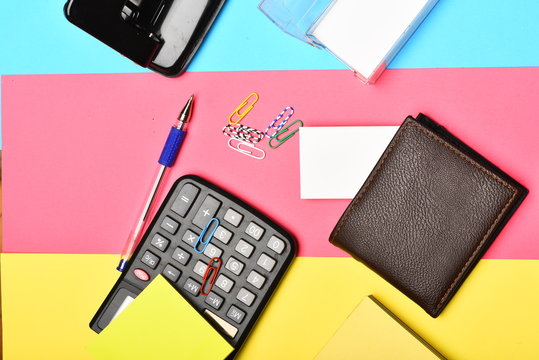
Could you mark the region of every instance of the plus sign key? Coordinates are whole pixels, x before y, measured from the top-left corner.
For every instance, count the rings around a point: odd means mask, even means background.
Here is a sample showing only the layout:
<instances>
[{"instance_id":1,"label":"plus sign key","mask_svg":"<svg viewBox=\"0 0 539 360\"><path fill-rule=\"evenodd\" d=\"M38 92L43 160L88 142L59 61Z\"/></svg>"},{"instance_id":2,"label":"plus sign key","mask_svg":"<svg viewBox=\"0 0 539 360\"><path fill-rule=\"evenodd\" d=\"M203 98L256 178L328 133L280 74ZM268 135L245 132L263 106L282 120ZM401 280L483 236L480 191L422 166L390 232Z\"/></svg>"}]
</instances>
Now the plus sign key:
<instances>
[{"instance_id":1,"label":"plus sign key","mask_svg":"<svg viewBox=\"0 0 539 360\"><path fill-rule=\"evenodd\" d=\"M193 219L192 223L202 229L206 226L209 221L213 218L221 206L221 202L213 197L208 195L203 202Z\"/></svg>"}]
</instances>

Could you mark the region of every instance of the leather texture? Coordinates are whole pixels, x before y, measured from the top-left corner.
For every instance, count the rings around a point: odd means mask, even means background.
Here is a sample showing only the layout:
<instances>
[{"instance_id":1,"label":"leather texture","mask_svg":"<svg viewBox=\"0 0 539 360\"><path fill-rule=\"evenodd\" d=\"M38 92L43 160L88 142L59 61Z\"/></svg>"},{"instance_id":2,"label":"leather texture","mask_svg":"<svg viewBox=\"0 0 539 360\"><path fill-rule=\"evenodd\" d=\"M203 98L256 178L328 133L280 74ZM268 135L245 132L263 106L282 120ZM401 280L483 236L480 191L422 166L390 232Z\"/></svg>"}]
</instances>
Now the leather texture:
<instances>
[{"instance_id":1,"label":"leather texture","mask_svg":"<svg viewBox=\"0 0 539 360\"><path fill-rule=\"evenodd\" d=\"M422 113L417 118L407 117L366 181L337 224L330 237L330 242L346 251L376 272L414 301L433 317L438 316L458 289L466 277L525 197L528 190Z\"/></svg>"}]
</instances>

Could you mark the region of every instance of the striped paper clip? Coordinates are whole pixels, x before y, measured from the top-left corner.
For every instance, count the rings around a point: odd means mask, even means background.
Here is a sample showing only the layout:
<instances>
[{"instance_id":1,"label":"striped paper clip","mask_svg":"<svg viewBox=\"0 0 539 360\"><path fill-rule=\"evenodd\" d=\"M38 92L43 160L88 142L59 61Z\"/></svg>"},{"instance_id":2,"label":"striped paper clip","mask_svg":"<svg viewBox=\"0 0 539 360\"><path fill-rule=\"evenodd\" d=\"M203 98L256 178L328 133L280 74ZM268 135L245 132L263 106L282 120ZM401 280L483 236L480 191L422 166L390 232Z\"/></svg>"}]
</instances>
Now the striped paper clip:
<instances>
[{"instance_id":1,"label":"striped paper clip","mask_svg":"<svg viewBox=\"0 0 539 360\"><path fill-rule=\"evenodd\" d=\"M264 131L265 136L269 137L270 139L276 136L276 135L286 123L294 113L294 111L293 107L288 107L284 108L282 112L278 114L276 118L270 123L265 132ZM287 112L289 112L285 118L276 126L274 126L276 122L280 120L284 115ZM268 134L270 130L271 130L274 129L275 131L272 136Z\"/></svg>"},{"instance_id":2,"label":"striped paper clip","mask_svg":"<svg viewBox=\"0 0 539 360\"><path fill-rule=\"evenodd\" d=\"M222 263L221 259L218 257L214 257L210 259L202 280L202 284L200 288L200 293L203 295L208 295L211 291L214 284L219 271L221 267ZM206 292L205 289L209 282L209 286Z\"/></svg>"},{"instance_id":3,"label":"striped paper clip","mask_svg":"<svg viewBox=\"0 0 539 360\"><path fill-rule=\"evenodd\" d=\"M299 130L299 128L304 126L303 122L302 121L298 119L288 125L281 130L277 133L275 135L273 138L270 138L269 143L270 148L275 149L282 145L283 144L289 139L295 135ZM288 132L292 126L297 123L301 124L296 128L296 129L286 135L286 136L282 137L280 136ZM274 145L271 143L276 141L278 145Z\"/></svg>"},{"instance_id":4,"label":"striped paper clip","mask_svg":"<svg viewBox=\"0 0 539 360\"><path fill-rule=\"evenodd\" d=\"M228 146L232 149L241 153L247 155L256 159L261 160L265 158L265 154L264 150L257 148L254 144L233 138L228 139Z\"/></svg>"},{"instance_id":5,"label":"striped paper clip","mask_svg":"<svg viewBox=\"0 0 539 360\"><path fill-rule=\"evenodd\" d=\"M198 253L203 253L208 245L211 241L216 230L219 226L220 222L219 219L215 218L210 219L209 221L200 234L197 240L194 245L194 250ZM208 231L208 230L211 226L213 222L217 225L210 232L208 237L205 240L205 235ZM198 249L200 244L201 246L202 244L202 249L200 250Z\"/></svg>"},{"instance_id":6,"label":"striped paper clip","mask_svg":"<svg viewBox=\"0 0 539 360\"><path fill-rule=\"evenodd\" d=\"M260 96L255 92L253 92L231 113L228 119L229 124L234 125L239 123L252 109L258 100ZM237 120L233 118L237 116Z\"/></svg>"},{"instance_id":7,"label":"striped paper clip","mask_svg":"<svg viewBox=\"0 0 539 360\"><path fill-rule=\"evenodd\" d=\"M230 124L225 126L222 130L223 134L230 137L240 140L252 143L257 143L264 138L264 134L260 131L256 129L243 125L239 124L231 125Z\"/></svg>"}]
</instances>

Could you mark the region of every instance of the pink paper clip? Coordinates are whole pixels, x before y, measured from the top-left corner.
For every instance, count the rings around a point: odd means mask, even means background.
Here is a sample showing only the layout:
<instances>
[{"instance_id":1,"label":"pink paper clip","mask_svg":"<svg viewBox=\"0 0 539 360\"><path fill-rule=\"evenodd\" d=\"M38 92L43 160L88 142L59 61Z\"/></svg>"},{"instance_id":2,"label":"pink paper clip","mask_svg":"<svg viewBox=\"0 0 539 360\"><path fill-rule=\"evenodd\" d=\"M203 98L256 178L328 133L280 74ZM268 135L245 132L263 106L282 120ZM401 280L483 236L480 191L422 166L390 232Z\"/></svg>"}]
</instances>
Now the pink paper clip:
<instances>
[{"instance_id":1,"label":"pink paper clip","mask_svg":"<svg viewBox=\"0 0 539 360\"><path fill-rule=\"evenodd\" d=\"M241 153L247 155L256 159L261 160L265 158L265 154L264 150L257 148L254 144L233 138L228 139L228 146L232 149ZM233 145L233 141L235 144Z\"/></svg>"},{"instance_id":2,"label":"pink paper clip","mask_svg":"<svg viewBox=\"0 0 539 360\"><path fill-rule=\"evenodd\" d=\"M234 125L239 123L252 109L258 100L260 96L255 92L253 92L231 113L228 119L229 124ZM236 115L237 119L233 120ZM241 109L244 111L240 113Z\"/></svg>"}]
</instances>

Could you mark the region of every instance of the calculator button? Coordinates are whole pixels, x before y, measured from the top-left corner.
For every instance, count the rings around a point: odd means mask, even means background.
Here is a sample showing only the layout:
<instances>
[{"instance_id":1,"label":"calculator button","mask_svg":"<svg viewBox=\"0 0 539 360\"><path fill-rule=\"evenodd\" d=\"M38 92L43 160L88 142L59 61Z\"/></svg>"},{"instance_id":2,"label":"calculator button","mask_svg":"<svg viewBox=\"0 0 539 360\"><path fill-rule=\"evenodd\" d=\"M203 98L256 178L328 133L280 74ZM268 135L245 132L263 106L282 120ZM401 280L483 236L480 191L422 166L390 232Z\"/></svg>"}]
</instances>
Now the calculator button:
<instances>
[{"instance_id":1,"label":"calculator button","mask_svg":"<svg viewBox=\"0 0 539 360\"><path fill-rule=\"evenodd\" d=\"M164 269L162 274L167 278L173 282L176 282L179 278L181 274L181 271L169 264L167 264L167 265Z\"/></svg>"},{"instance_id":2,"label":"calculator button","mask_svg":"<svg viewBox=\"0 0 539 360\"><path fill-rule=\"evenodd\" d=\"M148 265L150 268L155 269L158 264L160 260L160 258L151 252L150 251L146 251L143 256L141 260L144 264Z\"/></svg>"},{"instance_id":3,"label":"calculator button","mask_svg":"<svg viewBox=\"0 0 539 360\"><path fill-rule=\"evenodd\" d=\"M225 267L225 268L229 270L236 275L239 275L241 272L244 266L244 264L232 257L230 257Z\"/></svg>"},{"instance_id":4,"label":"calculator button","mask_svg":"<svg viewBox=\"0 0 539 360\"><path fill-rule=\"evenodd\" d=\"M215 292L210 292L206 297L204 302L208 304L217 310L222 306L224 299L220 296L214 293Z\"/></svg>"},{"instance_id":5,"label":"calculator button","mask_svg":"<svg viewBox=\"0 0 539 360\"><path fill-rule=\"evenodd\" d=\"M188 229L182 238L182 241L188 244L193 247L194 247L195 244L198 238L198 235L192 231Z\"/></svg>"},{"instance_id":6,"label":"calculator button","mask_svg":"<svg viewBox=\"0 0 539 360\"><path fill-rule=\"evenodd\" d=\"M262 287L265 282L266 278L260 274L253 270L254 271L251 271L247 279L247 282L259 289Z\"/></svg>"},{"instance_id":7,"label":"calculator button","mask_svg":"<svg viewBox=\"0 0 539 360\"><path fill-rule=\"evenodd\" d=\"M204 313L204 314L208 316L214 320L225 332L229 337L234 338L238 331L238 329L227 321L226 321L209 310L205 308Z\"/></svg>"},{"instance_id":8,"label":"calculator button","mask_svg":"<svg viewBox=\"0 0 539 360\"><path fill-rule=\"evenodd\" d=\"M241 288L236 298L248 306L251 306L254 301L256 297L255 295L246 289L245 288Z\"/></svg>"},{"instance_id":9,"label":"calculator button","mask_svg":"<svg viewBox=\"0 0 539 360\"><path fill-rule=\"evenodd\" d=\"M168 217L165 217L161 224L161 228L174 235L177 231L180 225L178 222L167 216Z\"/></svg>"},{"instance_id":10,"label":"calculator button","mask_svg":"<svg viewBox=\"0 0 539 360\"><path fill-rule=\"evenodd\" d=\"M218 240L225 244L228 244L232 236L232 233L223 227L221 226L219 226L216 230L213 236L214 237Z\"/></svg>"},{"instance_id":11,"label":"calculator button","mask_svg":"<svg viewBox=\"0 0 539 360\"><path fill-rule=\"evenodd\" d=\"M196 296L199 294L200 288L201 285L193 279L192 278L188 278L183 288L193 295Z\"/></svg>"},{"instance_id":12,"label":"calculator button","mask_svg":"<svg viewBox=\"0 0 539 360\"><path fill-rule=\"evenodd\" d=\"M211 258L215 257L219 257L222 255L223 251L211 243L207 245L206 248L203 253L208 257Z\"/></svg>"},{"instance_id":13,"label":"calculator button","mask_svg":"<svg viewBox=\"0 0 539 360\"><path fill-rule=\"evenodd\" d=\"M133 272L135 276L139 279L143 281L147 281L150 279L150 275L144 270L139 268L135 268Z\"/></svg>"},{"instance_id":14,"label":"calculator button","mask_svg":"<svg viewBox=\"0 0 539 360\"><path fill-rule=\"evenodd\" d=\"M227 317L235 321L236 323L241 324L244 318L246 313L235 306L231 306L227 313Z\"/></svg>"},{"instance_id":15,"label":"calculator button","mask_svg":"<svg viewBox=\"0 0 539 360\"><path fill-rule=\"evenodd\" d=\"M284 241L280 239L275 236L272 236L268 242L267 247L279 254L281 254L283 251L285 247L285 245Z\"/></svg>"},{"instance_id":16,"label":"calculator button","mask_svg":"<svg viewBox=\"0 0 539 360\"><path fill-rule=\"evenodd\" d=\"M180 263L180 264L185 265L187 264L191 256L191 254L184 250L178 247L178 249L177 247L172 255L172 258Z\"/></svg>"},{"instance_id":17,"label":"calculator button","mask_svg":"<svg viewBox=\"0 0 539 360\"><path fill-rule=\"evenodd\" d=\"M247 258L249 258L251 255L254 249L254 247L253 246L242 239L238 242L238 243L235 248L235 250Z\"/></svg>"},{"instance_id":18,"label":"calculator button","mask_svg":"<svg viewBox=\"0 0 539 360\"><path fill-rule=\"evenodd\" d=\"M210 219L214 217L218 210L221 205L220 201L209 195L208 195L200 207L195 216L192 222L197 226L202 229L206 226Z\"/></svg>"},{"instance_id":19,"label":"calculator button","mask_svg":"<svg viewBox=\"0 0 539 360\"><path fill-rule=\"evenodd\" d=\"M152 245L156 248L163 252L166 251L167 248L170 242L170 241L159 234L155 234L152 239L151 244Z\"/></svg>"},{"instance_id":20,"label":"calculator button","mask_svg":"<svg viewBox=\"0 0 539 360\"><path fill-rule=\"evenodd\" d=\"M224 291L228 293L230 292L235 282L224 275L220 274L222 275L219 275L215 283L215 285Z\"/></svg>"},{"instance_id":21,"label":"calculator button","mask_svg":"<svg viewBox=\"0 0 539 360\"><path fill-rule=\"evenodd\" d=\"M268 271L271 271L274 267L276 263L276 261L264 253L258 258L257 265L258 265Z\"/></svg>"},{"instance_id":22,"label":"calculator button","mask_svg":"<svg viewBox=\"0 0 539 360\"><path fill-rule=\"evenodd\" d=\"M180 191L178 195L171 208L174 212L183 217L187 214L192 205L196 199L200 190L195 186L191 184L185 184Z\"/></svg>"},{"instance_id":23,"label":"calculator button","mask_svg":"<svg viewBox=\"0 0 539 360\"><path fill-rule=\"evenodd\" d=\"M234 210L232 209L228 209L224 216L224 220L236 227L240 224L244 216Z\"/></svg>"},{"instance_id":24,"label":"calculator button","mask_svg":"<svg viewBox=\"0 0 539 360\"><path fill-rule=\"evenodd\" d=\"M262 227L253 222L250 222L245 231L245 233L246 233L256 240L258 240L261 238L265 231Z\"/></svg>"},{"instance_id":25,"label":"calculator button","mask_svg":"<svg viewBox=\"0 0 539 360\"><path fill-rule=\"evenodd\" d=\"M199 260L195 265L193 269L194 272L202 277L203 277L207 268L207 264Z\"/></svg>"}]
</instances>

